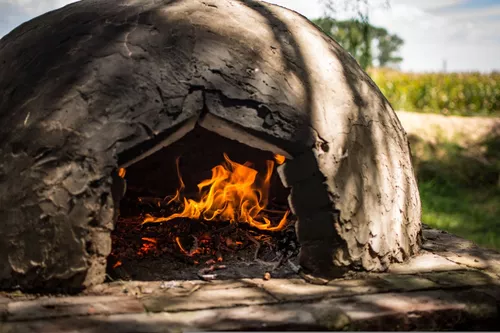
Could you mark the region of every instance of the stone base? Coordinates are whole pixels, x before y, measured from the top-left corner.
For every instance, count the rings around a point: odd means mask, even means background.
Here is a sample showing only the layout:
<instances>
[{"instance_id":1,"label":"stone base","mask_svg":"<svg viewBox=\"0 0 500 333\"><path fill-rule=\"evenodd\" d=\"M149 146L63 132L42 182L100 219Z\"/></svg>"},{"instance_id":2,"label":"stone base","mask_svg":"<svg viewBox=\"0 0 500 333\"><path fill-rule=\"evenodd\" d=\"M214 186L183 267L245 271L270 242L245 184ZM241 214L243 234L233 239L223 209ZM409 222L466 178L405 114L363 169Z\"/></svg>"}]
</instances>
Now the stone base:
<instances>
[{"instance_id":1,"label":"stone base","mask_svg":"<svg viewBox=\"0 0 500 333\"><path fill-rule=\"evenodd\" d=\"M426 250L405 264L393 266L387 274L357 274L351 278L326 281L321 285L308 283L305 279L246 279L218 281L116 282L96 286L79 296L40 296L17 293L0 293L0 332L45 332L50 333L82 331L87 332L169 332L201 330L414 330L500 330L500 253L482 249L469 242L438 230L424 229Z\"/></svg>"}]
</instances>

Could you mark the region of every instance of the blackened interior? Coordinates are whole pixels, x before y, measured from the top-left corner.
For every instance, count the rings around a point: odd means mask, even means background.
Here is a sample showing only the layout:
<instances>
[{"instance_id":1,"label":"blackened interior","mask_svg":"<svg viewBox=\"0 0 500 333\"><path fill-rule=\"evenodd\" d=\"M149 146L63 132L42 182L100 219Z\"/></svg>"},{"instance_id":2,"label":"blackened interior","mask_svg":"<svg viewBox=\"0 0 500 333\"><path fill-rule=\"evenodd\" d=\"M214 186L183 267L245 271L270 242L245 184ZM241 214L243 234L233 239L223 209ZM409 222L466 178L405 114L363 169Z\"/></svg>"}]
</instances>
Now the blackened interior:
<instances>
[{"instance_id":1,"label":"blackened interior","mask_svg":"<svg viewBox=\"0 0 500 333\"><path fill-rule=\"evenodd\" d=\"M197 221L185 219L177 219L162 223L140 224L142 216L146 213L158 216L163 208L169 211L180 207L168 206L163 198L174 195L179 186L175 160L179 157L180 172L186 186L185 193L197 193L197 185L200 181L211 178L211 169L224 161L223 154L227 154L231 160L242 164L248 161L261 174L265 174L267 160L274 160L274 153L253 148L197 126L180 140L128 167L126 171L126 193L120 204L120 213L112 236L113 242L113 249L108 261L108 273L112 278L144 280L198 279L201 271L215 263L226 267L208 273L219 278L261 277L268 271L275 277L294 276L293 270L299 245L295 235L295 217L290 214L288 226L284 230L276 232L262 232L243 224L238 224L237 230L227 222ZM187 248L193 245L193 235L209 234L217 251L217 256L203 255L187 256L179 250L174 241L173 232L182 239L182 243ZM288 190L284 188L277 174L275 164L271 182L268 210L288 210L287 198ZM234 240L243 243L237 249L227 248L226 243ZM268 217L277 224L281 215L271 213ZM142 238L156 240L152 243ZM217 262L218 256L222 257L222 262ZM257 238L260 245L254 243Z\"/></svg>"}]
</instances>

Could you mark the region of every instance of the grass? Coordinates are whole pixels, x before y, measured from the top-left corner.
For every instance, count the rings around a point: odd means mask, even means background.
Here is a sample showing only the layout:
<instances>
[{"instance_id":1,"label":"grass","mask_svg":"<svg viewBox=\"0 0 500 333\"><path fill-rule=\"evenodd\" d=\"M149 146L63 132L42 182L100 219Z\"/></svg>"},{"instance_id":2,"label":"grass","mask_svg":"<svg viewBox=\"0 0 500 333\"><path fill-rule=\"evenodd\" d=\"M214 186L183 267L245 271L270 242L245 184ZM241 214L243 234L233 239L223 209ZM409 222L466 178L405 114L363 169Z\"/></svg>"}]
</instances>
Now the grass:
<instances>
[{"instance_id":1,"label":"grass","mask_svg":"<svg viewBox=\"0 0 500 333\"><path fill-rule=\"evenodd\" d=\"M500 191L490 188L468 189L457 186L443 186L432 180L420 181L419 187L422 203L422 222L435 228L445 230L457 235L473 241L477 244L486 247L500 250Z\"/></svg>"},{"instance_id":2,"label":"grass","mask_svg":"<svg viewBox=\"0 0 500 333\"><path fill-rule=\"evenodd\" d=\"M474 146L465 148L453 142L442 140L436 143L429 143L416 136L410 136L415 167L417 174L422 204L422 222L430 226L447 231L473 241L479 245L500 250L500 187L498 183L500 175L500 138L489 138Z\"/></svg>"}]
</instances>

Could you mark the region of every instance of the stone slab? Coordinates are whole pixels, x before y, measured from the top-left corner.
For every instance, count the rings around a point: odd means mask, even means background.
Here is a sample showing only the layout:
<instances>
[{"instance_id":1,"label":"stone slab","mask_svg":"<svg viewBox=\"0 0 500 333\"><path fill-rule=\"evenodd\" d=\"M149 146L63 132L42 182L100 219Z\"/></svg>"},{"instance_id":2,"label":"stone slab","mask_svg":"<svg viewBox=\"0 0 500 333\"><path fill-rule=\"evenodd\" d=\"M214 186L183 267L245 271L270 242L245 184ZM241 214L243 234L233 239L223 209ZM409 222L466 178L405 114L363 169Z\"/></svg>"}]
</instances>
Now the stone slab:
<instances>
[{"instance_id":1,"label":"stone slab","mask_svg":"<svg viewBox=\"0 0 500 333\"><path fill-rule=\"evenodd\" d=\"M117 333L162 333L209 330L214 331L233 330L282 330L286 329L301 330L317 330L327 328L340 329L346 326L349 322L345 314L334 308L325 308L319 311L317 305L295 303L262 306L258 305L246 306L224 309L211 309L171 313L151 313L70 318L60 318L48 321L40 321L9 323L0 323L0 333L72 333L76 331L88 333L112 332Z\"/></svg>"},{"instance_id":2,"label":"stone slab","mask_svg":"<svg viewBox=\"0 0 500 333\"><path fill-rule=\"evenodd\" d=\"M465 292L453 292L437 290L430 291L403 293L390 293L358 296L337 300L330 300L326 303L341 309L351 320L350 330L436 330L451 329L472 320L495 319L500 319L495 301L491 298L486 298L477 293Z\"/></svg>"},{"instance_id":3,"label":"stone slab","mask_svg":"<svg viewBox=\"0 0 500 333\"><path fill-rule=\"evenodd\" d=\"M357 330L437 330L457 328L475 321L484 324L480 328L488 328L496 322L500 323L498 308L500 301L500 285L480 285L483 281L475 275L476 281L466 277L471 272L453 272L455 279L458 275L479 287L466 290L461 289L435 290L408 292L384 292L384 287L407 283L409 278L416 278L409 283L422 288L434 287L432 279L403 275L380 275L375 279L366 279L364 284L357 279L332 281L337 285L320 286L307 284L298 280L289 281L287 286L282 278L258 284L256 279L246 279L239 281L246 286L241 287L233 281L212 283L193 283L195 291L188 296L172 296L166 291L156 291L153 295L140 298L121 296L91 296L69 297L37 301L12 302L15 306L8 308L17 309L17 317L9 316L0 321L0 333L33 332L84 332L88 333L99 332L172 332L204 330L338 330L342 329ZM341 297L331 294L328 288L337 289L341 287L359 292L378 285L379 291L369 295L364 293ZM303 294L306 298L299 301L282 300L278 303L272 295L280 294L275 290L289 292L293 295ZM140 307L129 307L125 305L128 301L144 302L147 313ZM312 290L319 299L312 299L307 297L307 293ZM90 305L99 311L87 311ZM142 283L141 288L147 287L149 283ZM104 312L102 305L108 306ZM298 291L293 290L299 285ZM61 313L54 312L61 309Z\"/></svg>"},{"instance_id":4,"label":"stone slab","mask_svg":"<svg viewBox=\"0 0 500 333\"><path fill-rule=\"evenodd\" d=\"M464 269L461 266L439 255L431 253L423 253L411 258L405 263L399 263L391 265L388 271L389 273L402 274L415 274L427 272L440 271L444 271L457 270Z\"/></svg>"},{"instance_id":5,"label":"stone slab","mask_svg":"<svg viewBox=\"0 0 500 333\"><path fill-rule=\"evenodd\" d=\"M6 320L11 321L33 320L42 318L46 319L50 318L74 316L90 316L102 314L137 313L145 312L145 310L141 302L137 299L125 296L80 296L76 297L47 298L38 300L26 301L8 302Z\"/></svg>"},{"instance_id":6,"label":"stone slab","mask_svg":"<svg viewBox=\"0 0 500 333\"><path fill-rule=\"evenodd\" d=\"M241 305L245 305L268 304L278 302L275 298L261 289L254 287L246 287L246 288L224 289L226 290L216 289L199 289L186 296L174 296L170 294L155 295L143 298L143 302L147 310L151 312L176 312L188 310L197 310L209 308L224 308L233 307Z\"/></svg>"},{"instance_id":7,"label":"stone slab","mask_svg":"<svg viewBox=\"0 0 500 333\"><path fill-rule=\"evenodd\" d=\"M311 284L302 279L272 279L268 281L264 281L261 279L243 279L257 287L262 288L270 294L282 301L294 301L320 299L336 297L343 297L353 295L390 291L390 285L384 281L378 278L367 278L365 279L359 279L345 280L339 279L330 281L325 285Z\"/></svg>"},{"instance_id":8,"label":"stone slab","mask_svg":"<svg viewBox=\"0 0 500 333\"><path fill-rule=\"evenodd\" d=\"M498 305L498 306L500 310L500 285L490 285L486 286L483 286L475 288L473 288L473 291L475 291L486 294L495 299Z\"/></svg>"},{"instance_id":9,"label":"stone slab","mask_svg":"<svg viewBox=\"0 0 500 333\"><path fill-rule=\"evenodd\" d=\"M390 274L385 274L380 276L381 280L382 279L391 285L391 291L410 291L431 289L435 289L439 287L438 284L426 278L418 276L401 274L402 275Z\"/></svg>"},{"instance_id":10,"label":"stone slab","mask_svg":"<svg viewBox=\"0 0 500 333\"><path fill-rule=\"evenodd\" d=\"M494 250L481 248L472 242L470 241L443 231L434 229L424 229L423 232L424 240L422 247L427 250L437 254L451 261L471 268L488 270L497 274L500 274L500 253Z\"/></svg>"},{"instance_id":11,"label":"stone slab","mask_svg":"<svg viewBox=\"0 0 500 333\"><path fill-rule=\"evenodd\" d=\"M263 281L260 279L248 279L248 282L255 285L255 286L263 289L278 299L282 301L310 300L315 299L321 299L327 297L343 296L347 293L342 293L340 288L323 285L317 285L308 283L301 279L274 279L267 281Z\"/></svg>"},{"instance_id":12,"label":"stone slab","mask_svg":"<svg viewBox=\"0 0 500 333\"><path fill-rule=\"evenodd\" d=\"M472 270L463 270L461 271L435 272L423 274L423 278L424 277L430 280L443 287L468 287L490 285L494 285L500 283L499 279L493 279L492 276L480 271Z\"/></svg>"}]
</instances>

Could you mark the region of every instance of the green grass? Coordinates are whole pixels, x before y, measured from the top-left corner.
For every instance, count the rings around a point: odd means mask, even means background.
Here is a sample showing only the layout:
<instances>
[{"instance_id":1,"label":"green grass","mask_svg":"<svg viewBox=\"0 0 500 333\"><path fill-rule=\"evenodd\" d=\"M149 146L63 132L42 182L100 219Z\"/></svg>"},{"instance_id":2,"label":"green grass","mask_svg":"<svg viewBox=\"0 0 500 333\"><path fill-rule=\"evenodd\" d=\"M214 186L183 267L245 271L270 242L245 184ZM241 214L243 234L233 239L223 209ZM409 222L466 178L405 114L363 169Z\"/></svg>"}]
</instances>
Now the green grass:
<instances>
[{"instance_id":1,"label":"green grass","mask_svg":"<svg viewBox=\"0 0 500 333\"><path fill-rule=\"evenodd\" d=\"M472 189L470 188L461 188L461 184L451 185L440 184L432 180L419 181L419 187L422 204L422 222L430 226L438 229L445 230L457 235L473 241L479 245L500 250L500 191L494 188L485 187Z\"/></svg>"},{"instance_id":2,"label":"green grass","mask_svg":"<svg viewBox=\"0 0 500 333\"><path fill-rule=\"evenodd\" d=\"M418 137L410 136L415 167L417 174L422 205L422 222L432 227L444 230L473 241L479 245L500 250L500 187L498 183L500 175L500 138L488 138L474 147L464 148L455 143L443 140L435 144L431 144Z\"/></svg>"}]
</instances>

